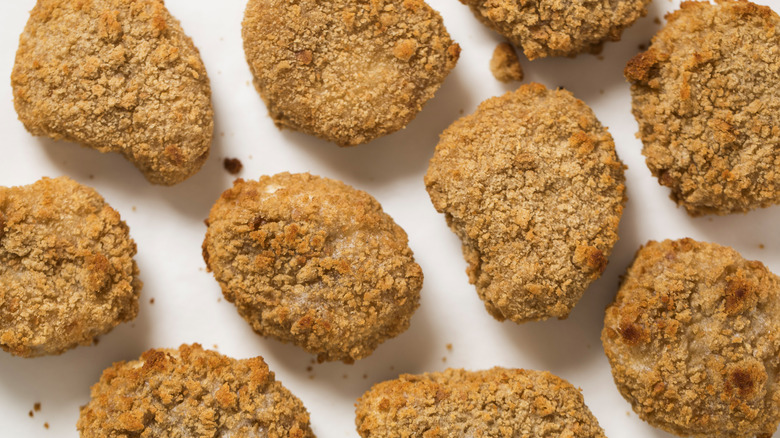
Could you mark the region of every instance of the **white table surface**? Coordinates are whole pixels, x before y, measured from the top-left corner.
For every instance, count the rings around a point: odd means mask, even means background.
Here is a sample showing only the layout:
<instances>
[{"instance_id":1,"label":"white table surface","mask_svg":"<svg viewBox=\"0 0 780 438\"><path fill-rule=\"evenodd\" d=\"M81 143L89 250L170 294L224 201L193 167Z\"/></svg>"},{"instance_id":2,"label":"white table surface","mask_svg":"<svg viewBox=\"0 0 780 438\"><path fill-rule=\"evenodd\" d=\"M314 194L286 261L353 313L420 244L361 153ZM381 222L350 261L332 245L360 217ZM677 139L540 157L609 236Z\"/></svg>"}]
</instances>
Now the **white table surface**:
<instances>
[{"instance_id":1,"label":"white table surface","mask_svg":"<svg viewBox=\"0 0 780 438\"><path fill-rule=\"evenodd\" d=\"M153 186L124 158L29 135L15 115L9 78L18 40L34 0L1 0L0 9L0 97L0 186L29 184L43 176L65 175L96 188L127 222L138 247L137 260L144 284L138 318L103 336L97 346L77 348L57 357L22 359L0 351L0 437L75 437L79 407L89 401L89 388L113 361L136 359L145 349L197 342L236 358L263 356L280 381L302 399L310 412L314 432L321 437L355 437L354 401L374 383L406 374L455 368L482 369L498 366L548 370L582 388L586 402L610 437L658 438L671 436L642 422L617 392L599 339L604 309L616 294L618 282L640 245L651 239L690 237L732 246L747 258L761 261L780 274L780 206L732 216L691 218L668 198L668 189L661 187L645 166L630 107L629 87L622 75L624 65L661 26L653 21L679 5L679 1L653 0L648 15L624 32L622 42L607 44L601 56L581 55L574 59L547 59L530 62L521 56L527 81L538 81L550 87L564 86L589 105L614 137L619 156L629 168L626 174L629 200L620 225L619 238L603 277L593 283L568 319L524 324L500 323L488 315L467 278L459 241L430 203L422 180L440 132L462 114L472 113L480 102L518 86L498 83L490 74L489 61L494 47L504 39L478 23L468 8L453 0L427 0L443 17L451 36L463 47L460 61L437 94L405 130L349 150L300 133L277 130L253 87L243 52L240 29L245 1L167 0L167 5L199 48L211 79L216 129L210 159L198 174L173 188ZM282 171L309 172L340 179L373 195L409 235L411 247L426 276L420 305L407 332L381 345L373 355L352 365L337 363L316 364L299 348L257 336L224 298L214 278L206 272L200 249L205 231L203 220L219 194L234 180L222 167L223 157L237 157L245 164L240 176L249 179ZM42 409L31 418L27 414L38 401Z\"/></svg>"}]
</instances>

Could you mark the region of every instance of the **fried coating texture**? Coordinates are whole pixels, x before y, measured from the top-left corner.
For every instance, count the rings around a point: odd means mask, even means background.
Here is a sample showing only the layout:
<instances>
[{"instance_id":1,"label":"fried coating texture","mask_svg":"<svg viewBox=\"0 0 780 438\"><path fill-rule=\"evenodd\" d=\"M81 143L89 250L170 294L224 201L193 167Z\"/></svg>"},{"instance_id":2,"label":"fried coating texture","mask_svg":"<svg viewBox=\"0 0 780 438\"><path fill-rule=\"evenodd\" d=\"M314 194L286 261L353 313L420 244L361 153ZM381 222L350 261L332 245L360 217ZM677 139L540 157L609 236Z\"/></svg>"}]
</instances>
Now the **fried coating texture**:
<instances>
[{"instance_id":1,"label":"fried coating texture","mask_svg":"<svg viewBox=\"0 0 780 438\"><path fill-rule=\"evenodd\" d=\"M238 311L257 333L295 344L318 356L318 361L339 360L349 363L369 355L380 343L405 331L418 304L423 275L408 246L407 234L385 213L374 198L339 181L305 174L282 173L255 181L237 180L232 188L224 192L211 211L203 247L204 259L220 285L227 300L236 304Z\"/></svg>"},{"instance_id":2,"label":"fried coating texture","mask_svg":"<svg viewBox=\"0 0 780 438\"><path fill-rule=\"evenodd\" d=\"M772 436L780 420L780 388L776 379L780 368L780 279L759 262L746 260L732 248L682 238L676 241L650 242L638 252L612 305L607 309L602 340L618 389L641 418L653 425L680 436L746 438Z\"/></svg>"},{"instance_id":3,"label":"fried coating texture","mask_svg":"<svg viewBox=\"0 0 780 438\"><path fill-rule=\"evenodd\" d=\"M311 134L344 146L351 146L367 142L405 127L434 94L457 61L461 49L450 38L440 16L422 0L349 0L324 2L313 0L249 0L243 23L243 35L246 57L254 77L254 84L269 109L269 114L277 125Z\"/></svg>"},{"instance_id":4,"label":"fried coating texture","mask_svg":"<svg viewBox=\"0 0 780 438\"><path fill-rule=\"evenodd\" d=\"M518 47L522 47L525 54L531 60L538 58L553 56L573 56L583 52L599 53L605 40L618 41L624 29L646 14L646 7L652 0L461 0L462 3L468 5L476 17L484 24L507 38Z\"/></svg>"},{"instance_id":5,"label":"fried coating texture","mask_svg":"<svg viewBox=\"0 0 780 438\"><path fill-rule=\"evenodd\" d=\"M91 401L82 408L77 425L81 438L233 437L250 438L313 438L308 413L301 401L279 382L261 357L237 360L194 344L181 346L177 349L152 349L142 354L140 360L116 363L104 371L98 383L91 387Z\"/></svg>"},{"instance_id":6,"label":"fried coating texture","mask_svg":"<svg viewBox=\"0 0 780 438\"><path fill-rule=\"evenodd\" d=\"M525 75L516 53L511 45L503 41L495 47L490 63L490 68L493 75L497 80L506 83L513 81L521 81Z\"/></svg>"},{"instance_id":7,"label":"fried coating texture","mask_svg":"<svg viewBox=\"0 0 780 438\"><path fill-rule=\"evenodd\" d=\"M475 371L456 369L418 375L403 374L397 379L376 384L358 400L356 411L356 423L359 434L365 438L422 437L426 438L471 437L605 438L604 432L585 404L581 393L568 382L550 373L518 369L506 369L497 367L489 370Z\"/></svg>"},{"instance_id":8,"label":"fried coating texture","mask_svg":"<svg viewBox=\"0 0 780 438\"><path fill-rule=\"evenodd\" d=\"M22 33L11 78L15 107L21 121L32 134L71 141L100 151L121 153L139 169L151 183L173 185L196 173L207 159L212 138L213 122L209 81L198 51L160 0L38 0Z\"/></svg>"},{"instance_id":9,"label":"fried coating texture","mask_svg":"<svg viewBox=\"0 0 780 438\"><path fill-rule=\"evenodd\" d=\"M97 336L107 333L120 323L134 319L138 311L138 298L142 284L138 278L138 269L133 257L136 253L136 246L118 212L111 208L95 190L64 177L54 179L44 178L31 185L10 188L0 187L0 348L22 358L61 353L78 345L91 345Z\"/></svg>"},{"instance_id":10,"label":"fried coating texture","mask_svg":"<svg viewBox=\"0 0 780 438\"><path fill-rule=\"evenodd\" d=\"M474 284L488 311L498 320L509 319L517 323L553 317L565 318L591 282L601 275L617 237L617 230L625 199L623 165L617 157L612 137L586 105L566 90L552 91L532 82L500 97L489 99L482 103L474 114L461 118L443 132L425 178L426 187L435 208L445 215L448 224L461 239L470 282Z\"/></svg>"},{"instance_id":11,"label":"fried coating texture","mask_svg":"<svg viewBox=\"0 0 780 438\"><path fill-rule=\"evenodd\" d=\"M668 23L653 39L649 49L630 60L625 69L625 76L632 83L633 112L639 124L646 164L662 185L671 188L671 198L692 216L741 212L780 203L780 90L780 17L769 8L744 1L721 0L716 5L705 2L684 2L679 10L667 16Z\"/></svg>"}]
</instances>

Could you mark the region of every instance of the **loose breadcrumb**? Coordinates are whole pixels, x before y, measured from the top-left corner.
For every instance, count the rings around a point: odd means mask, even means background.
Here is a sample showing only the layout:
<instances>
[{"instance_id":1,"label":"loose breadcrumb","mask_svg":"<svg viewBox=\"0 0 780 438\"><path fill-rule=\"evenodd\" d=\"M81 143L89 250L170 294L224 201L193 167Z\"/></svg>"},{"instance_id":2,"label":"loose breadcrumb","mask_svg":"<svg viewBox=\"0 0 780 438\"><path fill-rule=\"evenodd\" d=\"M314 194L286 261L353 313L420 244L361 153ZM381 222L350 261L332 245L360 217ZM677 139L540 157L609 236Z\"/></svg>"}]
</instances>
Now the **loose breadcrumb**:
<instances>
[{"instance_id":1,"label":"loose breadcrumb","mask_svg":"<svg viewBox=\"0 0 780 438\"><path fill-rule=\"evenodd\" d=\"M513 81L522 81L524 74L523 70L516 53L511 45L503 41L495 47L490 63L490 68L492 73L497 80L506 83Z\"/></svg>"}]
</instances>

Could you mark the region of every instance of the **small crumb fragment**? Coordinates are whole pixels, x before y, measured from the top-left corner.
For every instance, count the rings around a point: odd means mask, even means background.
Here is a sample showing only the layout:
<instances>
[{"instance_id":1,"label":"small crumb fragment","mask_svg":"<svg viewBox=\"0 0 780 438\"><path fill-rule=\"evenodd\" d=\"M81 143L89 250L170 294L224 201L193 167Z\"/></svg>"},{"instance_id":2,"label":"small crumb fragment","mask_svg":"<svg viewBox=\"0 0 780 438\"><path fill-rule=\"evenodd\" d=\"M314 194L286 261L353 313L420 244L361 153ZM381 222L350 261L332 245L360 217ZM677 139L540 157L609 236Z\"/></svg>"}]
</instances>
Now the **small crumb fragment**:
<instances>
[{"instance_id":1,"label":"small crumb fragment","mask_svg":"<svg viewBox=\"0 0 780 438\"><path fill-rule=\"evenodd\" d=\"M502 82L507 83L513 81L522 81L524 75L523 70L517 55L510 43L502 42L494 50L490 63L490 69L496 79Z\"/></svg>"},{"instance_id":2,"label":"small crumb fragment","mask_svg":"<svg viewBox=\"0 0 780 438\"><path fill-rule=\"evenodd\" d=\"M765 245L763 244L759 244L758 247L759 245L759 249L765 249Z\"/></svg>"},{"instance_id":3,"label":"small crumb fragment","mask_svg":"<svg viewBox=\"0 0 780 438\"><path fill-rule=\"evenodd\" d=\"M44 428L47 429L49 429L49 423L47 422L44 423Z\"/></svg>"},{"instance_id":4,"label":"small crumb fragment","mask_svg":"<svg viewBox=\"0 0 780 438\"><path fill-rule=\"evenodd\" d=\"M343 374L343 379L347 379L348 377L348 375L347 374Z\"/></svg>"},{"instance_id":5,"label":"small crumb fragment","mask_svg":"<svg viewBox=\"0 0 780 438\"><path fill-rule=\"evenodd\" d=\"M655 17L653 21L656 24L660 25L661 23L660 19L658 18L660 17Z\"/></svg>"},{"instance_id":6,"label":"small crumb fragment","mask_svg":"<svg viewBox=\"0 0 780 438\"><path fill-rule=\"evenodd\" d=\"M28 414L30 418L34 417L34 414L32 410L30 410Z\"/></svg>"},{"instance_id":7,"label":"small crumb fragment","mask_svg":"<svg viewBox=\"0 0 780 438\"><path fill-rule=\"evenodd\" d=\"M40 402L36 402L34 405L34 411L39 412L41 409L41 404Z\"/></svg>"},{"instance_id":8,"label":"small crumb fragment","mask_svg":"<svg viewBox=\"0 0 780 438\"><path fill-rule=\"evenodd\" d=\"M132 210L134 213L137 209L136 206L132 206Z\"/></svg>"},{"instance_id":9,"label":"small crumb fragment","mask_svg":"<svg viewBox=\"0 0 780 438\"><path fill-rule=\"evenodd\" d=\"M235 175L239 173L243 169L243 165L239 159L235 158L225 158L223 163L224 167L230 174Z\"/></svg>"},{"instance_id":10,"label":"small crumb fragment","mask_svg":"<svg viewBox=\"0 0 780 438\"><path fill-rule=\"evenodd\" d=\"M445 346L448 351L452 351L453 349L453 347L451 343L447 343L449 344L445 344L447 345Z\"/></svg>"},{"instance_id":11,"label":"small crumb fragment","mask_svg":"<svg viewBox=\"0 0 780 438\"><path fill-rule=\"evenodd\" d=\"M94 179L95 178L93 174L91 174L88 176L90 180Z\"/></svg>"},{"instance_id":12,"label":"small crumb fragment","mask_svg":"<svg viewBox=\"0 0 780 438\"><path fill-rule=\"evenodd\" d=\"M644 51L648 48L647 47L645 44L639 44L638 47L639 50Z\"/></svg>"},{"instance_id":13,"label":"small crumb fragment","mask_svg":"<svg viewBox=\"0 0 780 438\"><path fill-rule=\"evenodd\" d=\"M313 367L311 366L307 366L306 370L309 372L311 372L313 369Z\"/></svg>"},{"instance_id":14,"label":"small crumb fragment","mask_svg":"<svg viewBox=\"0 0 780 438\"><path fill-rule=\"evenodd\" d=\"M363 379L367 379L368 377L368 375L367 374L363 374Z\"/></svg>"},{"instance_id":15,"label":"small crumb fragment","mask_svg":"<svg viewBox=\"0 0 780 438\"><path fill-rule=\"evenodd\" d=\"M446 357L442 357L442 361L443 363L447 361L447 357L445 356Z\"/></svg>"},{"instance_id":16,"label":"small crumb fragment","mask_svg":"<svg viewBox=\"0 0 780 438\"><path fill-rule=\"evenodd\" d=\"M219 344L213 344L213 347L215 350L219 348L218 345Z\"/></svg>"},{"instance_id":17,"label":"small crumb fragment","mask_svg":"<svg viewBox=\"0 0 780 438\"><path fill-rule=\"evenodd\" d=\"M155 302L155 299L153 298L152 297L149 301L149 302L152 306Z\"/></svg>"},{"instance_id":18,"label":"small crumb fragment","mask_svg":"<svg viewBox=\"0 0 780 438\"><path fill-rule=\"evenodd\" d=\"M602 61L606 58L602 55L597 55L596 58L600 61Z\"/></svg>"}]
</instances>

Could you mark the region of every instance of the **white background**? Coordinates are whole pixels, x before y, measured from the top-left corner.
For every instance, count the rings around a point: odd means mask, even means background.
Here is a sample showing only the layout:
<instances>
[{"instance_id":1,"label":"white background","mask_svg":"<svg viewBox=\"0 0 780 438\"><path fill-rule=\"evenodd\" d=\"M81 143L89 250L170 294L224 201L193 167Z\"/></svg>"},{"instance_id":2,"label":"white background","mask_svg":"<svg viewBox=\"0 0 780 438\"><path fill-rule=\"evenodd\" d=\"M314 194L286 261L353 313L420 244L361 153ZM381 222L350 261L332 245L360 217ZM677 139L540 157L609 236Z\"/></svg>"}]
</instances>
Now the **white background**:
<instances>
[{"instance_id":1,"label":"white background","mask_svg":"<svg viewBox=\"0 0 780 438\"><path fill-rule=\"evenodd\" d=\"M13 108L10 75L18 40L34 0L1 0L0 15L0 186L29 184L43 176L65 175L96 188L127 222L138 247L137 259L144 284L139 317L103 336L97 346L80 347L56 357L21 359L0 351L0 437L75 437L79 407L89 401L89 388L113 361L136 359L146 349L196 342L237 358L263 356L280 381L302 399L311 414L313 430L319 437L355 437L354 401L375 382L395 378L400 373L420 373L454 367L481 369L497 366L549 370L583 389L586 402L610 437L670 437L640 421L617 392L599 339L604 309L616 294L618 282L640 245L651 239L690 237L732 246L747 258L760 260L780 274L780 206L726 217L690 218L668 198L668 189L661 187L645 166L630 107L629 88L622 75L624 65L661 26L653 21L679 5L677 1L655 0L646 16L625 32L621 42L607 44L601 56L581 55L574 59L521 60L528 81L538 81L550 87L564 86L589 105L614 137L619 156L629 168L626 174L629 200L619 230L620 237L603 277L591 285L569 319L524 324L500 323L488 315L467 279L459 241L430 203L422 180L440 132L459 116L473 112L480 101L517 87L496 82L488 67L493 48L503 38L480 25L467 8L454 0L428 0L442 15L450 33L463 49L460 61L437 94L406 129L366 145L345 149L303 134L275 129L251 83L251 76L243 54L240 28L245 1L167 0L167 5L199 48L211 79L216 126L210 159L198 174L173 188L151 186L134 167L117 154L103 154L72 144L31 137L18 121ZM258 336L222 296L216 281L205 271L200 249L209 207L234 178L222 168L223 157L238 157L245 165L240 177L250 179L283 171L308 172L342 180L373 195L407 232L415 255L425 274L421 304L406 333L381 345L373 355L351 366L340 363L312 364L312 357L296 347ZM27 415L36 401L43 405L32 419Z\"/></svg>"}]
</instances>

